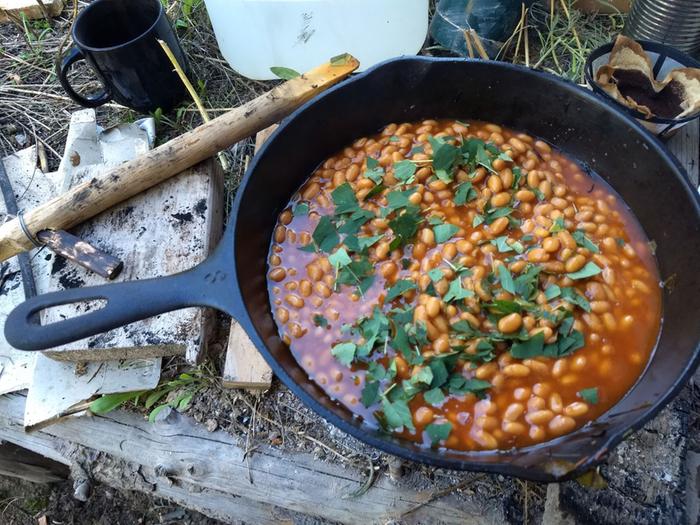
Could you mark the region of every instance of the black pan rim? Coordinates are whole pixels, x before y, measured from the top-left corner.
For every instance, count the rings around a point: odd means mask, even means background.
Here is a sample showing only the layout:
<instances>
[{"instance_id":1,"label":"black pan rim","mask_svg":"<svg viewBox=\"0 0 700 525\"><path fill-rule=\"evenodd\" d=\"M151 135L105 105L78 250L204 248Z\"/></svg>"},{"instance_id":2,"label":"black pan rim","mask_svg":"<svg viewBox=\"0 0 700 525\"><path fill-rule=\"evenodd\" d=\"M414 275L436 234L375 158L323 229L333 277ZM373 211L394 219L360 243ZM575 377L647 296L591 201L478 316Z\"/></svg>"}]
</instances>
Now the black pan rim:
<instances>
[{"instance_id":1,"label":"black pan rim","mask_svg":"<svg viewBox=\"0 0 700 525\"><path fill-rule=\"evenodd\" d=\"M436 449L422 449L415 452L399 444L398 440L388 435L386 440L370 434L371 428L365 424L356 425L334 414L297 384L272 355L258 333L246 308L241 308L238 317L255 345L278 377L307 407L344 432L363 442L391 455L441 468L502 474L535 481L561 481L574 478L592 467L633 431L637 430L657 414L676 396L700 363L700 340L696 343L692 358L670 388L651 405L645 408L637 420L626 427L611 430L598 446L597 452L584 458L569 471L549 474L514 465L508 462L490 463L479 462L479 458L502 456L505 460L513 450L489 451L479 451L464 453L464 459L444 456ZM489 66L517 71L525 75L541 76L565 90L577 93L591 103L605 106L610 112L641 133L648 145L670 165L676 167L672 175L679 178L695 209L700 225L700 196L692 186L684 168L659 140L633 118L619 110L615 105L592 92L549 73L501 62L490 62ZM485 65L483 61L471 59L411 56L387 60L329 89L304 104L285 119L265 143L252 161L242 180L233 205L230 223L227 228L234 251L238 213L247 184L253 176L260 160L278 135L284 132L287 125L302 114L313 104L350 84L364 80L385 66L399 62L423 62L478 63ZM525 449L514 449L522 451L545 449L560 440L568 438L588 428L589 424L568 435Z\"/></svg>"}]
</instances>

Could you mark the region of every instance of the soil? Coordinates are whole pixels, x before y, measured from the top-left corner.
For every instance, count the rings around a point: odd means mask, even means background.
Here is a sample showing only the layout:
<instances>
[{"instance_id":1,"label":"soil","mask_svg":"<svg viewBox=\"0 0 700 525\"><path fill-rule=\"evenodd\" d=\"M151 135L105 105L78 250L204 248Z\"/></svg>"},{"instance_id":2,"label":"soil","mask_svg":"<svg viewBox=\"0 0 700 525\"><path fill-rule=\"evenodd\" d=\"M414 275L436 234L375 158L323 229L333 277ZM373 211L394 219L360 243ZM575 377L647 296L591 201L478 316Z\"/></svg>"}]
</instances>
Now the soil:
<instances>
[{"instance_id":1,"label":"soil","mask_svg":"<svg viewBox=\"0 0 700 525\"><path fill-rule=\"evenodd\" d=\"M209 518L201 514L182 508L167 501L136 492L123 492L101 485L93 485L91 495L88 501L84 503L73 498L73 487L71 481L48 484L38 484L0 476L0 522L4 525L38 525L39 519L45 516L47 525L149 525L153 524L174 525L223 525L223 522Z\"/></svg>"}]
</instances>

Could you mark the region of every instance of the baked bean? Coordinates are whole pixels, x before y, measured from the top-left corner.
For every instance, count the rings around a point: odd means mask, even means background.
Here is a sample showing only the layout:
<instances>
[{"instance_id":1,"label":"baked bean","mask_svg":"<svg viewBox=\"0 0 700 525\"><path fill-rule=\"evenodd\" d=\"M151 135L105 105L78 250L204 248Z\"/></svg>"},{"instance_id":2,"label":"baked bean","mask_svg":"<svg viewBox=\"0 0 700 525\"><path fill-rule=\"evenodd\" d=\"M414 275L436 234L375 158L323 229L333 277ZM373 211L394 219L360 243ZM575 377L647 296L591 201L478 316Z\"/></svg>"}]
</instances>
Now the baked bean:
<instances>
[{"instance_id":1,"label":"baked bean","mask_svg":"<svg viewBox=\"0 0 700 525\"><path fill-rule=\"evenodd\" d=\"M558 238L552 237L548 237L543 240L542 244L542 248L547 252L551 253L559 251L560 246L560 242Z\"/></svg>"},{"instance_id":2,"label":"baked bean","mask_svg":"<svg viewBox=\"0 0 700 525\"><path fill-rule=\"evenodd\" d=\"M583 255L577 254L569 258L565 263L565 268L566 272L571 273L575 272L579 270L586 264L586 259Z\"/></svg>"},{"instance_id":3,"label":"baked bean","mask_svg":"<svg viewBox=\"0 0 700 525\"><path fill-rule=\"evenodd\" d=\"M503 416L504 420L509 421L515 421L519 419L524 412L525 408L521 403L511 403L506 409Z\"/></svg>"},{"instance_id":4,"label":"baked bean","mask_svg":"<svg viewBox=\"0 0 700 525\"><path fill-rule=\"evenodd\" d=\"M452 432L439 446L468 450L528 446L566 433L606 411L613 400L620 398L643 367L653 343L660 296L649 248L628 217L624 208L599 181L594 186L580 167L538 139L490 124L427 120L420 123L392 123L380 135L359 139L322 164L278 216L269 257L268 280L270 300L282 338L311 377L329 393L353 411L359 412L365 372L347 374L328 349L351 340L361 349L367 326L374 326L376 307L390 319L369 355L360 359L396 368L396 376L386 385L415 376L439 356L458 354L446 361L448 373L489 382L483 401L473 393L454 396L438 410L417 396L408 406L419 430L431 423L451 422ZM348 235L358 237L383 236L362 254L345 247L354 263L369 259L375 279L369 288L360 290L343 267L335 267L327 258L337 247L323 253L299 252L300 247L314 244L315 228L323 215L333 216L332 190L348 183L362 210L373 214ZM434 177L430 136L459 147L464 139L489 140L513 160L496 159L489 148L492 170L456 165L451 183ZM543 335L546 344L557 344L564 336L559 331L563 315L573 315L572 329L583 333L585 346L558 360L542 357L518 359L511 357L512 339L468 334L469 329L484 333ZM415 344L413 326L404 327L422 364L410 366L392 345L398 308L412 311L413 325L423 327L428 339ZM401 238L395 221L404 211L389 208L389 192L409 190L405 198L420 215L419 228L411 238ZM376 183L365 175L369 157L384 167L384 189L367 200ZM417 166L413 182L402 185L395 177L395 164L407 158ZM385 303L386 291L400 280L408 280L418 285L391 304ZM570 396L594 385L600 389L601 402L593 406ZM600 276L573 280L566 275L581 270L589 260L602 268ZM458 184L470 182L476 196L458 207L454 202ZM350 214L338 214L334 219L341 245L345 244ZM452 238L436 246L437 223L456 225ZM572 233L582 229L601 252L578 245ZM510 293L498 267L507 266L519 293ZM307 218L294 216L292 209L303 201L312 206ZM591 308L584 309L569 298L574 292L586 297ZM539 271L526 294L520 277ZM506 205L514 208L507 217L489 216ZM316 327L315 316L322 314L331 324ZM554 298L544 292L555 285L562 289ZM419 432L403 438L421 441L424 435ZM522 308L516 314L509 309L514 302ZM463 289L468 297L449 298ZM462 321L464 333L452 327ZM523 298L537 308L524 308ZM516 165L523 175L515 182Z\"/></svg>"},{"instance_id":5,"label":"baked bean","mask_svg":"<svg viewBox=\"0 0 700 525\"><path fill-rule=\"evenodd\" d=\"M278 267L276 268L275 268L269 272L268 276L272 281L279 282L283 280L286 276L286 272L284 268Z\"/></svg>"},{"instance_id":6,"label":"baked bean","mask_svg":"<svg viewBox=\"0 0 700 525\"><path fill-rule=\"evenodd\" d=\"M304 305L304 301L301 297L291 294L289 294L285 296L285 302L291 306L295 308L302 308Z\"/></svg>"},{"instance_id":7,"label":"baked bean","mask_svg":"<svg viewBox=\"0 0 700 525\"><path fill-rule=\"evenodd\" d=\"M531 202L535 200L536 196L532 191L523 189L516 192L515 195L516 200L527 203Z\"/></svg>"},{"instance_id":8,"label":"baked bean","mask_svg":"<svg viewBox=\"0 0 700 525\"><path fill-rule=\"evenodd\" d=\"M576 424L575 420L572 418L567 416L557 415L550 421L548 427L551 432L555 435L561 435L569 432L575 428Z\"/></svg>"},{"instance_id":9,"label":"baked bean","mask_svg":"<svg viewBox=\"0 0 700 525\"><path fill-rule=\"evenodd\" d=\"M415 424L421 426L425 426L432 422L434 418L434 413L432 409L426 406L420 406L416 411L414 416Z\"/></svg>"},{"instance_id":10,"label":"baked bean","mask_svg":"<svg viewBox=\"0 0 700 525\"><path fill-rule=\"evenodd\" d=\"M541 426L535 425L531 425L529 431L529 437L534 441L538 442L543 441L546 437L546 432Z\"/></svg>"},{"instance_id":11,"label":"baked bean","mask_svg":"<svg viewBox=\"0 0 700 525\"><path fill-rule=\"evenodd\" d=\"M518 435L524 434L527 430L527 428L524 424L516 422L504 421L502 427L503 431L509 434L513 434Z\"/></svg>"},{"instance_id":12,"label":"baked bean","mask_svg":"<svg viewBox=\"0 0 700 525\"><path fill-rule=\"evenodd\" d=\"M277 320L282 324L286 324L289 319L289 312L286 308L282 307L278 307L276 311Z\"/></svg>"},{"instance_id":13,"label":"baked bean","mask_svg":"<svg viewBox=\"0 0 700 525\"><path fill-rule=\"evenodd\" d=\"M502 233L509 225L509 221L507 217L499 217L490 224L489 228L490 232L494 235L498 235Z\"/></svg>"},{"instance_id":14,"label":"baked bean","mask_svg":"<svg viewBox=\"0 0 700 525\"><path fill-rule=\"evenodd\" d=\"M503 372L506 376L513 377L527 377L530 373L530 368L522 364L510 364L503 368Z\"/></svg>"},{"instance_id":15,"label":"baked bean","mask_svg":"<svg viewBox=\"0 0 700 525\"><path fill-rule=\"evenodd\" d=\"M517 331L522 325L522 316L517 313L513 313L505 316L501 318L498 322L498 328L500 332L507 333L511 333Z\"/></svg>"},{"instance_id":16,"label":"baked bean","mask_svg":"<svg viewBox=\"0 0 700 525\"><path fill-rule=\"evenodd\" d=\"M570 404L565 407L564 412L565 415L571 417L579 417L583 415L588 412L589 408L587 404L582 402L577 401Z\"/></svg>"},{"instance_id":17,"label":"baked bean","mask_svg":"<svg viewBox=\"0 0 700 525\"><path fill-rule=\"evenodd\" d=\"M549 260L549 255L544 249L540 248L534 248L528 252L527 257L530 262L543 262Z\"/></svg>"},{"instance_id":18,"label":"baked bean","mask_svg":"<svg viewBox=\"0 0 700 525\"><path fill-rule=\"evenodd\" d=\"M524 418L530 423L536 425L542 425L548 423L554 417L554 413L550 410L545 409L543 410L539 410L532 412L528 413Z\"/></svg>"}]
</instances>

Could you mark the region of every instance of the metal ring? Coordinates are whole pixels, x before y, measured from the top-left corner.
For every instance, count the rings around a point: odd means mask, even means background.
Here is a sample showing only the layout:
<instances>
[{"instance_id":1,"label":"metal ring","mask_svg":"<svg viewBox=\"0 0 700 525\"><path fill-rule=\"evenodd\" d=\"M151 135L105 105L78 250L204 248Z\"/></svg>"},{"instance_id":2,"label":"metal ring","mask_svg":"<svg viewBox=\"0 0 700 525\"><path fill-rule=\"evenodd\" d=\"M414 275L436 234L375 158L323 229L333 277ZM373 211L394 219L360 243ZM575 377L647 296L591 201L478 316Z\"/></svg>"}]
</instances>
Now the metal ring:
<instances>
[{"instance_id":1,"label":"metal ring","mask_svg":"<svg viewBox=\"0 0 700 525\"><path fill-rule=\"evenodd\" d=\"M17 214L17 218L19 222L20 227L22 231L25 235L32 243L35 247L39 248L43 246L31 233L28 228L24 219L23 214L23 210L19 210Z\"/></svg>"}]
</instances>

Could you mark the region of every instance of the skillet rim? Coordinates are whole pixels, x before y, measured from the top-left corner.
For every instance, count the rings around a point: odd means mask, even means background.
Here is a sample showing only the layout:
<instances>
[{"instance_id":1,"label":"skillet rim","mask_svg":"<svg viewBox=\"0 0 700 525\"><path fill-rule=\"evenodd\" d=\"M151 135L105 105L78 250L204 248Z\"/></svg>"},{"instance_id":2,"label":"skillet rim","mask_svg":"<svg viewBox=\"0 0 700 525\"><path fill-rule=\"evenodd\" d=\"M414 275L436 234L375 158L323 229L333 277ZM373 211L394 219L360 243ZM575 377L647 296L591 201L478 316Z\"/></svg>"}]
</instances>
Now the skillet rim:
<instances>
[{"instance_id":1,"label":"skillet rim","mask_svg":"<svg viewBox=\"0 0 700 525\"><path fill-rule=\"evenodd\" d=\"M237 293L241 307L237 319L277 376L304 404L331 424L362 442L385 452L407 460L447 469L501 474L536 481L548 482L568 480L578 476L598 463L631 433L639 429L661 411L678 394L700 363L700 340L696 342L692 357L670 387L651 405L640 410L640 416L632 423L623 427L610 426L593 452L584 457L570 470L560 473L514 465L506 461L512 450L482 451L467 452L464 459L446 456L437 449L421 449L414 451L400 445L400 438L381 438L358 418L344 419L334 413L301 387L274 357L255 327L238 287ZM415 56L401 56L380 63L332 87L306 102L284 119L253 158L238 188L232 208L231 221L227 228L232 242L234 272L238 283L236 247L238 216L247 186L267 150L290 123L319 101L355 82L361 81L388 65L403 62L439 62L460 64L477 63L486 64L480 60L474 59ZM489 66L515 71L521 74L539 76L567 91L578 92L588 103L601 105L639 132L640 137L669 165L675 168L672 175L679 179L696 212L696 219L700 227L700 195L692 185L684 168L662 142L633 118L619 110L615 105L589 90L549 73L507 63L493 61ZM533 446L514 450L540 451L572 436L589 426L590 422L574 432ZM467 459L474 456L479 457L502 456L505 461L484 463ZM636 382L627 393L636 387Z\"/></svg>"}]
</instances>

